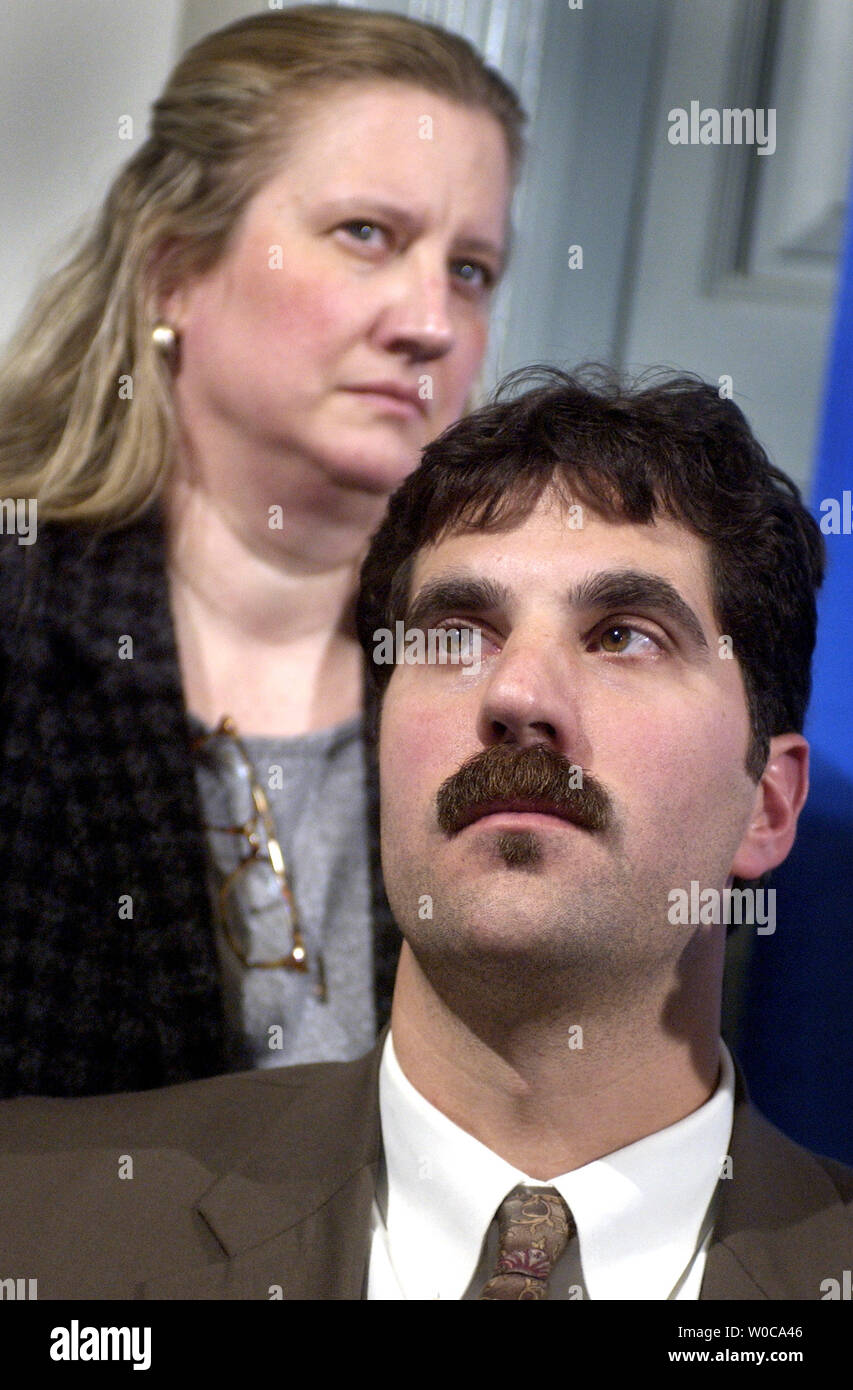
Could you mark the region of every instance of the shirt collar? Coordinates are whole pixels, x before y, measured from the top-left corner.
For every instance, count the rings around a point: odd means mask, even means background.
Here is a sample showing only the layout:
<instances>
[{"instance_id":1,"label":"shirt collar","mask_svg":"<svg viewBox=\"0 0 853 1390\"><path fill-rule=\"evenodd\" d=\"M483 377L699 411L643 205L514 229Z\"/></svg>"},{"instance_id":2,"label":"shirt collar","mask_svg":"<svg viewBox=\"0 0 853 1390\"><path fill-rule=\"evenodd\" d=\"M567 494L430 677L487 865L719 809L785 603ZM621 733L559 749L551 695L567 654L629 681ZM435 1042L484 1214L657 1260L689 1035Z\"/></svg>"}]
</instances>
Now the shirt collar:
<instances>
[{"instance_id":1,"label":"shirt collar","mask_svg":"<svg viewBox=\"0 0 853 1390\"><path fill-rule=\"evenodd\" d=\"M677 1123L549 1182L568 1203L576 1222L584 1281L589 1298L667 1299L676 1288L707 1234L709 1210L727 1151L733 1118L734 1068L726 1046L721 1042L721 1075L716 1090L706 1103ZM387 1183L385 1221L390 1259L405 1299L462 1299L479 1262L484 1237L502 1200L516 1184L546 1186L515 1168L446 1117L411 1085L398 1063L389 1032L380 1066L379 1095Z\"/></svg>"}]
</instances>

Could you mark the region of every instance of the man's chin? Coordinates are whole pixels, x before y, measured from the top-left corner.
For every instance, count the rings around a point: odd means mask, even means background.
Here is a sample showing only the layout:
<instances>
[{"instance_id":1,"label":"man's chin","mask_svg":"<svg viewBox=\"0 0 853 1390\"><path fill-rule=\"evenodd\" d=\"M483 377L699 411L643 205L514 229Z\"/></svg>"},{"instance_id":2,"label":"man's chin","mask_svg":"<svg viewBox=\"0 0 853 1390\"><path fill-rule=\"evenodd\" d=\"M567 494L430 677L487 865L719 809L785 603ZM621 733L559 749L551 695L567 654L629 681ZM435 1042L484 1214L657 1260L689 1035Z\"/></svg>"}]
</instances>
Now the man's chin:
<instances>
[{"instance_id":1,"label":"man's chin","mask_svg":"<svg viewBox=\"0 0 853 1390\"><path fill-rule=\"evenodd\" d=\"M544 851L541 838L531 831L501 831L496 837L494 845L494 853L504 867L511 870L534 871L541 866L544 856Z\"/></svg>"},{"instance_id":2,"label":"man's chin","mask_svg":"<svg viewBox=\"0 0 853 1390\"><path fill-rule=\"evenodd\" d=\"M501 815L486 816L459 832L452 841L452 855L459 865L487 871L514 870L531 873L550 874L568 863L580 864L579 854L586 859L595 838L590 832L552 816Z\"/></svg>"}]
</instances>

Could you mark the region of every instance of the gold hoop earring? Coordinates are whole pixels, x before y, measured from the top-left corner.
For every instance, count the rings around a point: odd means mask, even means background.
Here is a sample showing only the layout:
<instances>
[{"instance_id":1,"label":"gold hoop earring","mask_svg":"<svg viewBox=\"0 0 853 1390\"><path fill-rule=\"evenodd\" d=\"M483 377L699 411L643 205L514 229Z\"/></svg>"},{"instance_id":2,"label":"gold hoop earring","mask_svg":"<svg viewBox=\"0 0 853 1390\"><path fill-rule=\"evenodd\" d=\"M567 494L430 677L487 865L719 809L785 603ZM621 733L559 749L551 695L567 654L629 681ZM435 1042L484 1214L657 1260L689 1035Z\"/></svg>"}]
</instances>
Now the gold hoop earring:
<instances>
[{"instance_id":1,"label":"gold hoop earring","mask_svg":"<svg viewBox=\"0 0 853 1390\"><path fill-rule=\"evenodd\" d=\"M165 321L158 321L152 329L152 341L157 352L166 360L173 362L177 356L178 338L175 329Z\"/></svg>"}]
</instances>

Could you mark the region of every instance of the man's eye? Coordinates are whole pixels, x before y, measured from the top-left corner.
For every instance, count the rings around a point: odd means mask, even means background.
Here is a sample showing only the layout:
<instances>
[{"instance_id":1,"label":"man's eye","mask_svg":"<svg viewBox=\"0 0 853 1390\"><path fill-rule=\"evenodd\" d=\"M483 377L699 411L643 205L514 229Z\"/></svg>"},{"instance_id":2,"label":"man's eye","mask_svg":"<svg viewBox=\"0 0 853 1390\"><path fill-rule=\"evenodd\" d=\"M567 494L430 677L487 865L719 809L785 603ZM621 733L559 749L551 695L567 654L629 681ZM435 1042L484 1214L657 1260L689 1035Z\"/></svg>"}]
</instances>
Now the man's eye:
<instances>
[{"instance_id":1,"label":"man's eye","mask_svg":"<svg viewBox=\"0 0 853 1390\"><path fill-rule=\"evenodd\" d=\"M457 633L461 636L466 635L468 640L472 640L475 634L482 634L482 629L477 623L460 619L450 619L438 623L437 625L440 630L446 632Z\"/></svg>"},{"instance_id":2,"label":"man's eye","mask_svg":"<svg viewBox=\"0 0 853 1390\"><path fill-rule=\"evenodd\" d=\"M661 650L661 645L647 633L629 624L613 624L600 631L598 639L602 649L606 653L619 655L627 653L633 655Z\"/></svg>"}]
</instances>

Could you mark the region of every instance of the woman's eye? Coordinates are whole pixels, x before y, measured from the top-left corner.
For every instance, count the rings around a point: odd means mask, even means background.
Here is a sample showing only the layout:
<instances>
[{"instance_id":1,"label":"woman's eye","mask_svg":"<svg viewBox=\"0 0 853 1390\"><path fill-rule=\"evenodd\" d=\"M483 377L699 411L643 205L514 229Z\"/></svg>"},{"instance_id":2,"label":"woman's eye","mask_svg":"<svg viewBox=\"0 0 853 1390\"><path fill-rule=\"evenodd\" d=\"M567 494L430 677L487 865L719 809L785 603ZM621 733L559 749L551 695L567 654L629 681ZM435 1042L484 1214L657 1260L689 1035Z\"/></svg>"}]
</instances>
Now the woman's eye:
<instances>
[{"instance_id":1,"label":"woman's eye","mask_svg":"<svg viewBox=\"0 0 853 1390\"><path fill-rule=\"evenodd\" d=\"M357 219L342 224L340 229L345 231L359 242L365 245L379 245L373 234L381 233L386 236L384 229L375 223L361 219Z\"/></svg>"},{"instance_id":2,"label":"woman's eye","mask_svg":"<svg viewBox=\"0 0 853 1390\"><path fill-rule=\"evenodd\" d=\"M459 279L467 286L477 289L489 290L493 287L496 277L491 268L481 263L463 260L453 263L452 269Z\"/></svg>"},{"instance_id":3,"label":"woman's eye","mask_svg":"<svg viewBox=\"0 0 853 1390\"><path fill-rule=\"evenodd\" d=\"M662 648L661 644L644 631L629 624L620 623L601 630L598 637L602 650L609 654L621 655L625 654L636 655L646 652L659 652Z\"/></svg>"}]
</instances>

